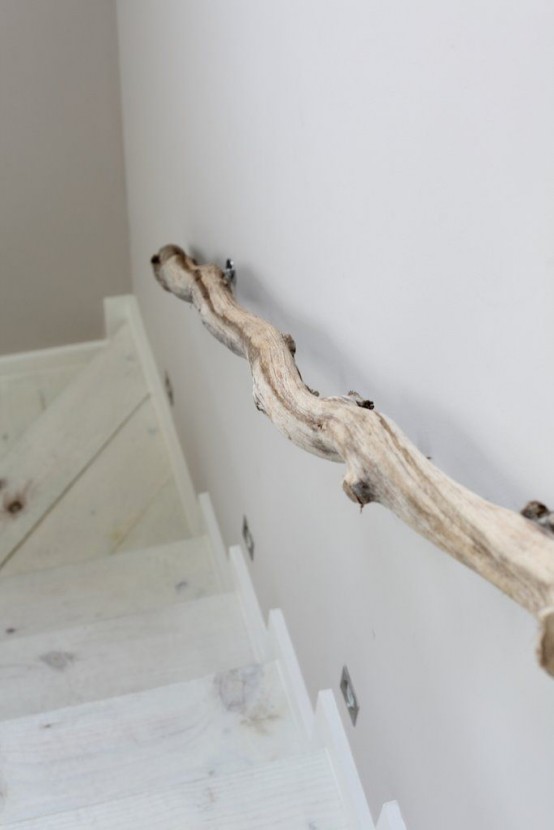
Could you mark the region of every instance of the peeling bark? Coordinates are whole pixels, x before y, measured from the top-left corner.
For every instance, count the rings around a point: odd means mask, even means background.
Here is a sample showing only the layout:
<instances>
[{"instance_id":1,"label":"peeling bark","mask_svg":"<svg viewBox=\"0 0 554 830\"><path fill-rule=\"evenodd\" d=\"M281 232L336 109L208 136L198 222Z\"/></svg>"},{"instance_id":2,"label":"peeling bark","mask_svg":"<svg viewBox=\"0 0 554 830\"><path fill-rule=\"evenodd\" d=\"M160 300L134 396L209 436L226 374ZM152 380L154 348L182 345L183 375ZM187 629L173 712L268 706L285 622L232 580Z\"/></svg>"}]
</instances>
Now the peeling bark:
<instances>
[{"instance_id":1,"label":"peeling bark","mask_svg":"<svg viewBox=\"0 0 554 830\"><path fill-rule=\"evenodd\" d=\"M342 487L349 498L360 506L376 501L394 512L414 530L482 576L536 616L542 629L538 651L540 663L554 677L554 540L542 504L531 502L522 515L488 502L442 473L419 451L389 418L374 409L373 404L353 391L344 396L321 397L304 383L294 360L296 348L292 337L238 305L223 271L213 264L200 266L178 246L167 245L152 260L155 276L163 288L195 306L205 327L230 350L248 360L251 369L255 404L287 438L308 452L347 465Z\"/></svg>"}]
</instances>

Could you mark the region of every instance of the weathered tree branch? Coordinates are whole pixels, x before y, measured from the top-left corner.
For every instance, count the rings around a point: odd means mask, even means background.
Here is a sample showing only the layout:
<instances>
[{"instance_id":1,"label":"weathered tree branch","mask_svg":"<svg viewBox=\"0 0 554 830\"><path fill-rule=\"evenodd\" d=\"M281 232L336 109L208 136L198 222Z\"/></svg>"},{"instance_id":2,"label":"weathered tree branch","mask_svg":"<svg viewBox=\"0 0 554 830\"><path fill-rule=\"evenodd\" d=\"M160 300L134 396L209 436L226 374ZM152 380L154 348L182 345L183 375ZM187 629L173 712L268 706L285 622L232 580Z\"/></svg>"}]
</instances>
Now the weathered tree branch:
<instances>
[{"instance_id":1,"label":"weathered tree branch","mask_svg":"<svg viewBox=\"0 0 554 830\"><path fill-rule=\"evenodd\" d=\"M471 568L539 618L541 629L538 653L541 665L554 676L554 560L553 517L544 506L535 501L526 507L524 516L486 501L448 477L425 458L392 421L373 408L373 404L353 392L341 397L320 397L303 382L294 360L295 346L293 338L241 307L236 301L224 272L214 264L200 266L177 246L168 245L151 259L156 278L165 289L195 306L208 330L234 353L249 360L253 381L254 401L284 435L304 450L347 465L342 487L351 500L361 505L376 501L390 509L416 531Z\"/></svg>"}]
</instances>

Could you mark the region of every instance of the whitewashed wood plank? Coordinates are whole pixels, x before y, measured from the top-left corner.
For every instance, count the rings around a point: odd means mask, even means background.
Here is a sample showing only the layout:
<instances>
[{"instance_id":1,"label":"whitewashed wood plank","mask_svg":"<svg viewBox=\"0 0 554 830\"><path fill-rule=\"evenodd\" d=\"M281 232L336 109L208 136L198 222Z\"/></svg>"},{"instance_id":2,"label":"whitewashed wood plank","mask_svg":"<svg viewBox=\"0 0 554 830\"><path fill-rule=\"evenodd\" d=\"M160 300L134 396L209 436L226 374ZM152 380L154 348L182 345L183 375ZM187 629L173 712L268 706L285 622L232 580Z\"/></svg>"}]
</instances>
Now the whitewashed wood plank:
<instances>
[{"instance_id":1,"label":"whitewashed wood plank","mask_svg":"<svg viewBox=\"0 0 554 830\"><path fill-rule=\"evenodd\" d=\"M229 556L229 552L224 542L209 492L204 492L199 495L198 499L203 528L210 538L214 564L219 574L223 586L229 590L233 590L234 584L232 570Z\"/></svg>"},{"instance_id":2,"label":"whitewashed wood plank","mask_svg":"<svg viewBox=\"0 0 554 830\"><path fill-rule=\"evenodd\" d=\"M133 333L135 345L139 354L149 390L155 404L161 428L167 442L174 479L187 517L187 523L193 536L202 532L196 494L185 458L183 454L164 386L144 327L137 298L131 295L106 298L104 303L107 331L111 332L125 320Z\"/></svg>"},{"instance_id":3,"label":"whitewashed wood plank","mask_svg":"<svg viewBox=\"0 0 554 830\"><path fill-rule=\"evenodd\" d=\"M36 374L41 396L41 401L46 409L62 390L84 369L87 364L83 363L69 366L63 366L50 369Z\"/></svg>"},{"instance_id":4,"label":"whitewashed wood plank","mask_svg":"<svg viewBox=\"0 0 554 830\"><path fill-rule=\"evenodd\" d=\"M176 786L202 778L213 779L238 769L309 751L305 742L299 738L275 666L250 665L187 682L126 696L0 723L0 763L3 797L0 813L2 823L50 814L129 795L147 794L157 789Z\"/></svg>"},{"instance_id":5,"label":"whitewashed wood plank","mask_svg":"<svg viewBox=\"0 0 554 830\"><path fill-rule=\"evenodd\" d=\"M0 719L13 718L61 707L123 694L192 678L255 661L245 628L238 600L231 594L223 594L137 614L0 642Z\"/></svg>"},{"instance_id":6,"label":"whitewashed wood plank","mask_svg":"<svg viewBox=\"0 0 554 830\"><path fill-rule=\"evenodd\" d=\"M273 658L278 660L284 682L293 710L297 716L299 726L307 737L313 735L314 719L314 712L301 669L283 613L281 609L272 609L269 614L268 629Z\"/></svg>"},{"instance_id":7,"label":"whitewashed wood plank","mask_svg":"<svg viewBox=\"0 0 554 830\"><path fill-rule=\"evenodd\" d=\"M348 826L342 810L340 798L326 756L318 754L264 764L233 774L190 782L176 789L148 793L79 810L6 826L8 830L87 830L98 827L107 830L198 830L347 830Z\"/></svg>"},{"instance_id":8,"label":"whitewashed wood plank","mask_svg":"<svg viewBox=\"0 0 554 830\"><path fill-rule=\"evenodd\" d=\"M0 573L6 576L103 557L115 551L134 529L166 483L171 474L167 451L151 400L147 399L139 407L59 500L54 510L49 512L8 561ZM153 529L148 538L145 533L138 547L142 548L167 541L169 535L161 528L157 537Z\"/></svg>"},{"instance_id":9,"label":"whitewashed wood plank","mask_svg":"<svg viewBox=\"0 0 554 830\"><path fill-rule=\"evenodd\" d=\"M32 424L55 398L84 367L86 363L82 362L21 374L0 376L0 456L4 454Z\"/></svg>"},{"instance_id":10,"label":"whitewashed wood plank","mask_svg":"<svg viewBox=\"0 0 554 830\"><path fill-rule=\"evenodd\" d=\"M171 604L205 597L220 591L219 581L210 561L209 543L206 536L140 551L136 551L98 560L11 577L0 581L0 641L62 628L83 625L94 621L138 613Z\"/></svg>"},{"instance_id":11,"label":"whitewashed wood plank","mask_svg":"<svg viewBox=\"0 0 554 830\"><path fill-rule=\"evenodd\" d=\"M84 365L99 353L106 346L107 340L99 340L61 346L27 352L15 353L0 356L0 376L12 375L44 370L77 364Z\"/></svg>"},{"instance_id":12,"label":"whitewashed wood plank","mask_svg":"<svg viewBox=\"0 0 554 830\"><path fill-rule=\"evenodd\" d=\"M314 724L313 743L315 747L327 749L343 800L345 811L351 830L376 830L359 775L337 706L333 690L320 691L317 699Z\"/></svg>"},{"instance_id":13,"label":"whitewashed wood plank","mask_svg":"<svg viewBox=\"0 0 554 830\"><path fill-rule=\"evenodd\" d=\"M191 536L181 499L172 476L169 479L155 496L137 521L116 547L113 552L129 551L155 545L168 543Z\"/></svg>"},{"instance_id":14,"label":"whitewashed wood plank","mask_svg":"<svg viewBox=\"0 0 554 830\"><path fill-rule=\"evenodd\" d=\"M4 561L32 530L124 422L147 396L144 380L128 328L123 328L114 338L107 349L96 356L0 461L0 479L2 486L0 512L0 562Z\"/></svg>"},{"instance_id":15,"label":"whitewashed wood plank","mask_svg":"<svg viewBox=\"0 0 554 830\"><path fill-rule=\"evenodd\" d=\"M231 568L231 575L235 589L240 600L252 646L258 660L265 661L273 658L271 642L250 574L242 549L238 546L232 546L229 550L229 557Z\"/></svg>"},{"instance_id":16,"label":"whitewashed wood plank","mask_svg":"<svg viewBox=\"0 0 554 830\"><path fill-rule=\"evenodd\" d=\"M45 407L41 404L41 398L36 386L34 377L18 377L14 378L0 378L0 456L5 454L8 450L17 440L43 412Z\"/></svg>"}]
</instances>

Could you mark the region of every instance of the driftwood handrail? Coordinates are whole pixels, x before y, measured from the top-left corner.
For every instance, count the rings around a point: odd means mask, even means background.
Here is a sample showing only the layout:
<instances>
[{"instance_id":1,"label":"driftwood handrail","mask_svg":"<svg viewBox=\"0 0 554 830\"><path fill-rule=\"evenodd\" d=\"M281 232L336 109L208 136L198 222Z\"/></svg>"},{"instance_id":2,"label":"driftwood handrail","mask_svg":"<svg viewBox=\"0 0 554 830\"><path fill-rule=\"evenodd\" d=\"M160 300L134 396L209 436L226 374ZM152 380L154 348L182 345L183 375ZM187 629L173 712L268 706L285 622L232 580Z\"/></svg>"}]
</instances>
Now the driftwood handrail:
<instances>
[{"instance_id":1,"label":"driftwood handrail","mask_svg":"<svg viewBox=\"0 0 554 830\"><path fill-rule=\"evenodd\" d=\"M554 515L538 502L531 502L521 514L493 504L452 480L431 463L388 418L376 410L371 402L352 392L340 397L321 397L304 383L294 360L295 346L293 338L240 306L234 297L228 275L214 264L200 265L177 246L167 244L152 259L155 276L164 289L194 305L207 329L232 351L250 361L255 407L264 412L282 433L301 448L329 460L346 463L343 487L348 497L361 506L376 501L390 509L416 531L485 578L537 617L540 625L538 656L542 667L554 677Z\"/></svg>"}]
</instances>

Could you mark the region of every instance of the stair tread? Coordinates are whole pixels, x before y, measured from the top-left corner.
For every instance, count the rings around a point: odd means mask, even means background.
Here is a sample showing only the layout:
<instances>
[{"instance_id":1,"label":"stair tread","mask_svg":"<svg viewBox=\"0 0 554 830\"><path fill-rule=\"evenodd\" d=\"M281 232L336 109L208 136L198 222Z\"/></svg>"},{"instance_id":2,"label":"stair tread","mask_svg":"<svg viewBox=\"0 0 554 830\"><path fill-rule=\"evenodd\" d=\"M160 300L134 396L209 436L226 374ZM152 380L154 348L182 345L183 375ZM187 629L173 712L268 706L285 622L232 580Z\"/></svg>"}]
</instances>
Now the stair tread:
<instances>
[{"instance_id":1,"label":"stair tread","mask_svg":"<svg viewBox=\"0 0 554 830\"><path fill-rule=\"evenodd\" d=\"M7 559L55 504L132 413L149 395L129 327L124 325L103 351L94 357L0 460L0 478L2 485L0 512L0 564Z\"/></svg>"},{"instance_id":2,"label":"stair tread","mask_svg":"<svg viewBox=\"0 0 554 830\"><path fill-rule=\"evenodd\" d=\"M91 359L105 348L107 340L92 340L34 350L26 352L19 352L0 355L0 379L6 379L26 377L37 374L40 376L49 372L74 368L78 369L84 367Z\"/></svg>"},{"instance_id":3,"label":"stair tread","mask_svg":"<svg viewBox=\"0 0 554 830\"><path fill-rule=\"evenodd\" d=\"M177 462L179 449L170 418L160 400L160 387L140 326L128 312L110 318L123 324L109 340L77 351L67 366L57 365L53 355L41 357L33 371L13 376L13 361L0 368L0 428L9 421L9 434L0 437L0 826L17 830L76 830L100 826L112 830L175 830L182 827L212 830L347 830L348 822L329 755L307 738L294 705L294 689L282 682L283 664L262 662L280 649L273 650L247 575L231 553L230 561L237 593L224 593L207 537L185 538L198 528L192 484ZM34 367L35 359L22 355L16 365Z\"/></svg>"},{"instance_id":4,"label":"stair tread","mask_svg":"<svg viewBox=\"0 0 554 830\"><path fill-rule=\"evenodd\" d=\"M169 457L152 402L147 398L102 449L57 502L54 509L48 512L1 571L2 577L106 556L118 549L128 534L134 530L167 483L173 484ZM136 547L142 548L154 544L161 544L179 537L167 538L164 526L154 528L157 534L144 535L144 543L135 532ZM183 506L176 504L177 514L184 520ZM186 529L182 536L189 535Z\"/></svg>"},{"instance_id":5,"label":"stair tread","mask_svg":"<svg viewBox=\"0 0 554 830\"><path fill-rule=\"evenodd\" d=\"M138 521L121 540L116 547L117 552L127 551L157 544L173 542L190 535L190 530L188 526L182 501L178 491L175 479L171 477L151 502Z\"/></svg>"},{"instance_id":6,"label":"stair tread","mask_svg":"<svg viewBox=\"0 0 554 830\"><path fill-rule=\"evenodd\" d=\"M150 792L119 800L101 803L80 809L7 825L5 830L89 830L94 827L102 827L108 830L174 830L178 827L190 830L303 830L348 830L348 824L327 755L323 751L312 754L258 765L236 773L188 782L177 788Z\"/></svg>"},{"instance_id":7,"label":"stair tread","mask_svg":"<svg viewBox=\"0 0 554 830\"><path fill-rule=\"evenodd\" d=\"M4 454L45 410L59 393L86 365L84 358L81 363L12 375L0 376L0 456Z\"/></svg>"},{"instance_id":8,"label":"stair tread","mask_svg":"<svg viewBox=\"0 0 554 830\"><path fill-rule=\"evenodd\" d=\"M132 614L167 605L211 595L221 590L212 564L209 543L205 536L141 550L137 550L66 566L25 573L0 580L0 641L88 623L99 620Z\"/></svg>"},{"instance_id":9,"label":"stair tread","mask_svg":"<svg viewBox=\"0 0 554 830\"><path fill-rule=\"evenodd\" d=\"M254 664L167 686L0 723L1 773L3 797L0 801L1 824L72 810L102 802L179 786L207 778L210 784L220 776L259 764L306 753L308 749L290 709L276 663Z\"/></svg>"},{"instance_id":10,"label":"stair tread","mask_svg":"<svg viewBox=\"0 0 554 830\"><path fill-rule=\"evenodd\" d=\"M0 719L14 718L34 713L127 693L202 676L210 672L226 670L255 660L238 598L233 594L221 594L140 613L0 642Z\"/></svg>"}]
</instances>

